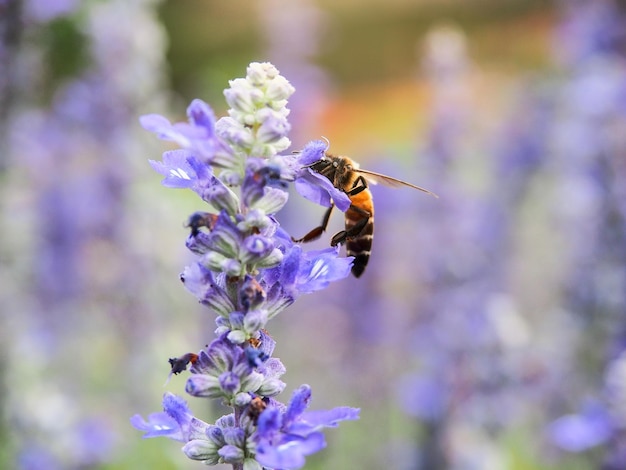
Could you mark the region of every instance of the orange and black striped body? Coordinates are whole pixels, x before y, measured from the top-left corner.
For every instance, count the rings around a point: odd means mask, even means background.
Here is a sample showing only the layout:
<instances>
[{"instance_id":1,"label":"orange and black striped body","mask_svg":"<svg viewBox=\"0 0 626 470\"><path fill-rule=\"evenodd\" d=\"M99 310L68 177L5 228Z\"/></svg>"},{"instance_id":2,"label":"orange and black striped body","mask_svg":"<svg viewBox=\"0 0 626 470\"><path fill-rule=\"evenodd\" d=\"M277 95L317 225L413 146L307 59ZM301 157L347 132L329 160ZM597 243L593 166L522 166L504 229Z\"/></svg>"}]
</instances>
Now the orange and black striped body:
<instances>
[{"instance_id":1,"label":"orange and black striped body","mask_svg":"<svg viewBox=\"0 0 626 470\"><path fill-rule=\"evenodd\" d=\"M348 256L355 256L352 268L352 274L358 278L364 271L369 260L373 240L374 220L373 198L365 179L358 171L358 164L346 157L326 155L325 158L314 164L311 168L329 179L336 188L340 189L348 195L351 201L351 205L345 214L345 230L334 235L331 242L332 247L345 242Z\"/></svg>"},{"instance_id":2,"label":"orange and black striped body","mask_svg":"<svg viewBox=\"0 0 626 470\"><path fill-rule=\"evenodd\" d=\"M352 204L345 214L345 229L346 233L355 233L354 235L346 237L346 252L348 256L354 256L354 262L351 270L353 275L358 278L364 271L368 263L372 247L374 228L374 211L372 195L368 188L350 197ZM362 227L359 232L356 228L359 225Z\"/></svg>"}]
</instances>

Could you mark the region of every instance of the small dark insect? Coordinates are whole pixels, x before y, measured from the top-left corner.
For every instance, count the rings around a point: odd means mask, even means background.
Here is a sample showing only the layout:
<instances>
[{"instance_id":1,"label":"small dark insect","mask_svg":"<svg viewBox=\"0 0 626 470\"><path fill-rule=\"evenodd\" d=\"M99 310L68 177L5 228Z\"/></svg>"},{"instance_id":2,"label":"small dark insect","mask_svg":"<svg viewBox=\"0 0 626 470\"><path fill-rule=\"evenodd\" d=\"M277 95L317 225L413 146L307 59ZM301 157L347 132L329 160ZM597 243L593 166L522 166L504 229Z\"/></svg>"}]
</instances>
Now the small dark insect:
<instances>
[{"instance_id":1,"label":"small dark insect","mask_svg":"<svg viewBox=\"0 0 626 470\"><path fill-rule=\"evenodd\" d=\"M171 367L170 375L175 374L176 375L186 370L188 365L191 364L193 365L198 359L198 355L194 353L187 353L180 357L176 358L170 358L168 361Z\"/></svg>"},{"instance_id":2,"label":"small dark insect","mask_svg":"<svg viewBox=\"0 0 626 470\"><path fill-rule=\"evenodd\" d=\"M280 167L271 164L261 168L254 173L254 177L257 182L261 182L265 186L273 186L278 187L283 189L289 187L286 181L282 180L281 175L281 171Z\"/></svg>"},{"instance_id":3,"label":"small dark insect","mask_svg":"<svg viewBox=\"0 0 626 470\"><path fill-rule=\"evenodd\" d=\"M196 236L200 232L200 228L203 227L207 228L210 232L213 229L218 218L218 215L207 212L194 212L188 219L185 226L191 229L191 236Z\"/></svg>"},{"instance_id":4,"label":"small dark insect","mask_svg":"<svg viewBox=\"0 0 626 470\"><path fill-rule=\"evenodd\" d=\"M267 403L260 396L254 396L247 407L247 415L251 418L252 422L256 425L261 414L267 407Z\"/></svg>"},{"instance_id":5,"label":"small dark insect","mask_svg":"<svg viewBox=\"0 0 626 470\"><path fill-rule=\"evenodd\" d=\"M334 186L349 196L351 204L345 214L345 229L335 234L331 240L331 246L346 243L347 256L354 256L352 274L357 278L361 276L367 266L371 251L374 229L374 213L373 198L367 183L373 184L380 183L393 188L406 187L418 190L435 197L439 196L426 189L398 179L367 170L360 169L358 163L347 157L325 154L321 159L308 166L314 171L329 179ZM320 225L295 242L307 242L319 238L326 229L334 206L333 203L326 212Z\"/></svg>"}]
</instances>

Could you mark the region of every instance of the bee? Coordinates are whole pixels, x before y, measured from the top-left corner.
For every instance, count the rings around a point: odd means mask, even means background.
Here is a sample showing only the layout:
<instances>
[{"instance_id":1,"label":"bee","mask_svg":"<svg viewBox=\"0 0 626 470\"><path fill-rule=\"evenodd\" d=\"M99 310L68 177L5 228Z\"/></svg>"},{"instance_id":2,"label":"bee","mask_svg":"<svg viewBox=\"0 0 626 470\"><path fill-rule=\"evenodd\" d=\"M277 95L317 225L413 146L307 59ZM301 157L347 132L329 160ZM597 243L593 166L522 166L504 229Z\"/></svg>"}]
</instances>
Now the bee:
<instances>
[{"instance_id":1,"label":"bee","mask_svg":"<svg viewBox=\"0 0 626 470\"><path fill-rule=\"evenodd\" d=\"M218 215L206 212L194 212L188 219L184 227L190 228L191 232L191 236L195 237L201 232L200 228L203 227L207 228L210 231L212 231L218 219Z\"/></svg>"},{"instance_id":2,"label":"bee","mask_svg":"<svg viewBox=\"0 0 626 470\"><path fill-rule=\"evenodd\" d=\"M170 376L172 373L176 375L186 370L187 366L190 364L192 365L196 363L199 357L196 353L187 353L180 357L176 358L170 358L168 361L171 367Z\"/></svg>"},{"instance_id":3,"label":"bee","mask_svg":"<svg viewBox=\"0 0 626 470\"><path fill-rule=\"evenodd\" d=\"M259 396L254 396L250 402L247 407L247 413L254 425L258 425L258 420L261 414L267 407L267 401Z\"/></svg>"},{"instance_id":4,"label":"bee","mask_svg":"<svg viewBox=\"0 0 626 470\"><path fill-rule=\"evenodd\" d=\"M330 241L332 247L345 243L347 256L355 256L351 272L357 278L362 275L369 261L374 233L374 214L373 197L367 185L380 183L393 188L407 187L421 191L435 197L439 196L426 189L398 179L371 171L359 168L359 164L348 157L325 154L321 159L307 166L312 170L327 178L338 189L344 192L350 199L351 203L345 214L345 229L335 234ZM313 229L303 237L293 242L307 242L319 238L326 229L335 203L331 203L324 216L321 225Z\"/></svg>"},{"instance_id":5,"label":"bee","mask_svg":"<svg viewBox=\"0 0 626 470\"><path fill-rule=\"evenodd\" d=\"M172 358L168 359L171 369L166 381L164 385L168 384L172 376L173 375L177 375L181 373L186 370L188 365L191 364L192 366L198 361L199 357L196 353L187 353L177 358Z\"/></svg>"}]
</instances>

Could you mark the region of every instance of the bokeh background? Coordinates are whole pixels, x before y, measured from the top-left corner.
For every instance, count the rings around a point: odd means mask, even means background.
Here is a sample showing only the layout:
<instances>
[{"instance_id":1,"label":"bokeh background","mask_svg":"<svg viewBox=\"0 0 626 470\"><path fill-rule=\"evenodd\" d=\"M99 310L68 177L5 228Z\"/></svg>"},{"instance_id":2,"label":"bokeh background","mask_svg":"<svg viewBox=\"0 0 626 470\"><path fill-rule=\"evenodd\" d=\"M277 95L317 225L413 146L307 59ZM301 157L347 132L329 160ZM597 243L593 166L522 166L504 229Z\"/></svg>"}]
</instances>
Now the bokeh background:
<instances>
[{"instance_id":1,"label":"bokeh background","mask_svg":"<svg viewBox=\"0 0 626 470\"><path fill-rule=\"evenodd\" d=\"M344 0L1 0L0 5L0 399L0 467L24 469L192 469L202 464L186 460L175 441L145 440L129 425L129 416L158 411L164 390L183 394L184 377L175 377L165 386L169 358L200 349L213 338L213 314L199 307L178 281L178 274L192 258L184 249L186 216L203 207L192 193L163 189L147 164L168 147L138 126L139 115L157 111L178 122L194 97L209 102L220 116L227 110L221 91L253 61L272 61L297 89L290 103L293 150L324 135L335 152L351 156L365 166L429 188L441 197L437 200L413 191L375 187L376 240L369 268L360 280L350 278L297 302L270 325L277 352L288 369L283 402L303 382L313 386L313 409L347 405L361 408L362 419L327 432L328 448L307 460L308 469L492 470L625 469L626 461L626 2L603 0ZM298 237L317 224L324 210L294 198L281 215L281 224ZM225 413L218 405L195 399L189 406L209 422ZM341 217L336 213L329 232L341 226Z\"/></svg>"}]
</instances>

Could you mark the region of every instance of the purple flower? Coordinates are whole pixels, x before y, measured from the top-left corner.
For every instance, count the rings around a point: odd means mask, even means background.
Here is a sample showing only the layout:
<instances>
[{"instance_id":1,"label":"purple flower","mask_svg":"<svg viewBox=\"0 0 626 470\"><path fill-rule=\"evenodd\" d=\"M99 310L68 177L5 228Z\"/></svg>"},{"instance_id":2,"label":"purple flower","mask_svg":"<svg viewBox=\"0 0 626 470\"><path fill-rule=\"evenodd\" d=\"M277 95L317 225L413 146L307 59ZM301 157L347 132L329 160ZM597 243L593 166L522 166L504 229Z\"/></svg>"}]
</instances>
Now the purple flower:
<instances>
[{"instance_id":1,"label":"purple flower","mask_svg":"<svg viewBox=\"0 0 626 470\"><path fill-rule=\"evenodd\" d=\"M293 245L285 257L286 258L280 267L281 271L280 282L286 292L290 293L296 297L302 294L308 294L326 288L330 283L347 277L350 273L353 257L339 257L339 248L335 247L319 250L304 252L300 245Z\"/></svg>"},{"instance_id":2,"label":"purple flower","mask_svg":"<svg viewBox=\"0 0 626 470\"><path fill-rule=\"evenodd\" d=\"M284 412L274 407L268 407L259 417L256 439L256 458L259 463L269 468L294 469L301 468L305 462L305 457L322 449L326 446L324 436L319 430L324 427L336 427L339 421L358 419L359 409L347 407L339 407L329 411L306 412L311 396L311 388L307 385L303 385L293 393L292 398L287 408Z\"/></svg>"},{"instance_id":3,"label":"purple flower","mask_svg":"<svg viewBox=\"0 0 626 470\"><path fill-rule=\"evenodd\" d=\"M296 174L295 187L298 193L305 198L309 200L325 207L330 207L333 202L341 211L345 212L350 206L350 198L341 190L334 187L332 182L327 178L309 168L310 165L324 158L326 150L328 146L326 142L318 140L308 143L299 155L297 160L301 168Z\"/></svg>"},{"instance_id":4,"label":"purple flower","mask_svg":"<svg viewBox=\"0 0 626 470\"><path fill-rule=\"evenodd\" d=\"M186 442L194 438L198 435L204 434L208 424L196 419L191 413L185 400L171 393L167 392L163 398L163 412L149 414L147 423L140 415L136 415L131 418L131 424L140 431L145 431L144 438L161 437L165 437L182 442Z\"/></svg>"},{"instance_id":5,"label":"purple flower","mask_svg":"<svg viewBox=\"0 0 626 470\"><path fill-rule=\"evenodd\" d=\"M215 116L209 105L196 98L189 106L187 112L189 122L172 124L169 120L162 116L155 114L144 115L140 118L140 122L145 129L155 133L161 139L175 142L183 148L193 151L205 163L213 163L222 166L228 166L228 161L232 152L216 134L215 129Z\"/></svg>"},{"instance_id":6,"label":"purple flower","mask_svg":"<svg viewBox=\"0 0 626 470\"><path fill-rule=\"evenodd\" d=\"M166 177L162 181L163 186L167 187L180 189L189 188L196 190L200 187L204 179L211 177L210 167L202 164L194 157L192 153L186 150L179 149L163 153L163 162L150 160L150 163L154 170Z\"/></svg>"},{"instance_id":7,"label":"purple flower","mask_svg":"<svg viewBox=\"0 0 626 470\"><path fill-rule=\"evenodd\" d=\"M239 208L239 201L235 193L213 174L210 166L203 163L188 150L180 149L163 153L163 162L150 160L151 167L156 171L166 177L162 180L162 186L178 189L191 189L217 210L225 210L230 214L236 214Z\"/></svg>"}]
</instances>

